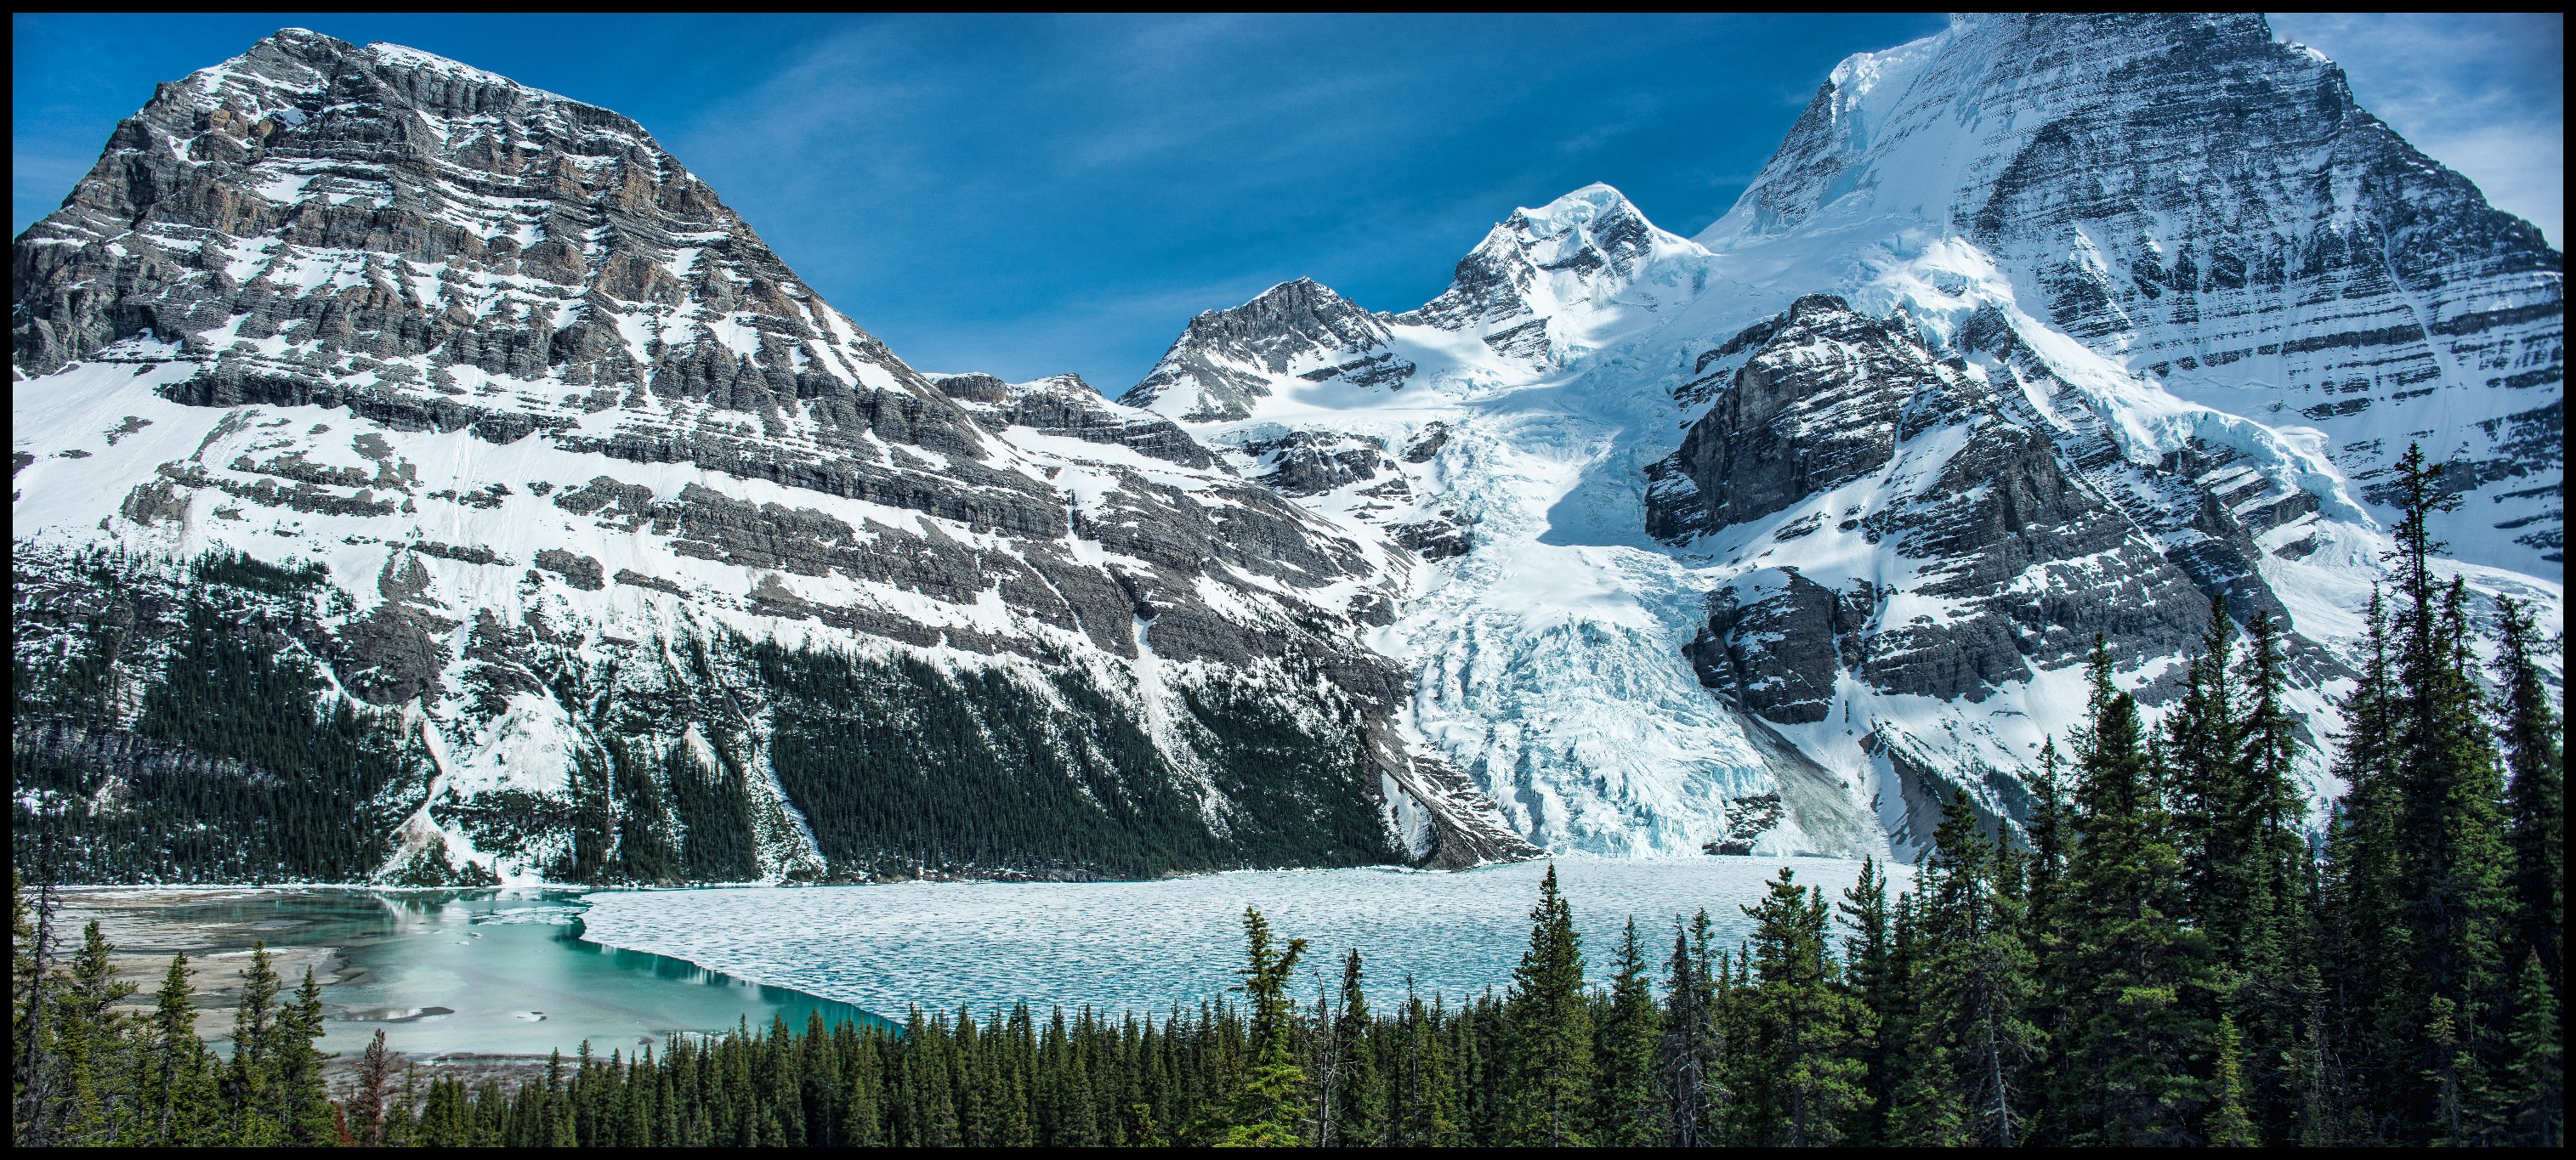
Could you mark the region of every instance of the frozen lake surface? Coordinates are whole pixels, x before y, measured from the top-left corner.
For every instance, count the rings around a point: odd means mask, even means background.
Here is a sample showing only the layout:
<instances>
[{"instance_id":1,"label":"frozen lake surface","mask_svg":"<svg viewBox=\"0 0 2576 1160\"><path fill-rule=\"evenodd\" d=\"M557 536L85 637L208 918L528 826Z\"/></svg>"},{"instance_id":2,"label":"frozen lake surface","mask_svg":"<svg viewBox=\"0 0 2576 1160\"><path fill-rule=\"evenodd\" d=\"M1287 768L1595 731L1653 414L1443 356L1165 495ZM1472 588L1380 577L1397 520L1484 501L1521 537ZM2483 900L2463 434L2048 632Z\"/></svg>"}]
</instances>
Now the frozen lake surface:
<instances>
[{"instance_id":1,"label":"frozen lake surface","mask_svg":"<svg viewBox=\"0 0 2576 1160\"><path fill-rule=\"evenodd\" d=\"M1240 915L1247 905L1260 907L1280 935L1310 940L1307 997L1322 974L1338 979L1338 959L1350 947L1362 952L1373 1003L1401 1000L1408 973L1422 994L1458 997L1504 986L1523 951L1544 862L1448 873L1379 868L1229 873L1147 882L1089 883L909 883L842 887L705 889L592 893L585 897L584 938L602 945L678 958L727 975L841 1001L897 1018L912 1005L944 1010L1012 1003L1146 1012L1223 996L1243 958ZM1858 875L1858 862L1816 858L1699 857L1643 860L1561 859L1555 864L1582 934L1588 979L1603 981L1622 925L1633 914L1658 977L1672 944L1674 919L1705 907L1728 949L1750 930L1740 906L1755 902L1783 864L1835 902Z\"/></svg>"}]
</instances>

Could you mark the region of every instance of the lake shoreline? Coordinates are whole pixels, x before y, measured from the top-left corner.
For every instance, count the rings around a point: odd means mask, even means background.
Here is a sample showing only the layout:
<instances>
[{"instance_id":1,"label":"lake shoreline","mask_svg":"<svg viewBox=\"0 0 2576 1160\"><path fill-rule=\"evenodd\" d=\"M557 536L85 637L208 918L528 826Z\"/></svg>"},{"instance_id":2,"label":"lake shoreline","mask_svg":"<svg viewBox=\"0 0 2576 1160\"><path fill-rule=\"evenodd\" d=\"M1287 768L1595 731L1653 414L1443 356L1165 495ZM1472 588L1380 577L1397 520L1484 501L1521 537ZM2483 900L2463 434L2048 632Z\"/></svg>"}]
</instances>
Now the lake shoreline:
<instances>
[{"instance_id":1,"label":"lake shoreline","mask_svg":"<svg viewBox=\"0 0 2576 1160\"><path fill-rule=\"evenodd\" d=\"M378 1027L404 1059L439 1072L517 1074L590 1041L599 1054L657 1046L671 1035L721 1033L743 1023L822 1012L829 1021L882 1022L876 1015L827 998L713 971L686 959L594 943L583 937L581 893L538 888L402 889L269 884L249 887L59 887L55 962L78 946L85 923L99 921L117 978L138 988L117 1010L140 1016L152 1011L173 955L186 953L199 1037L219 1046L228 1042L253 948L264 943L289 995L310 970L322 998L334 1071L345 1070Z\"/></svg>"}]
</instances>

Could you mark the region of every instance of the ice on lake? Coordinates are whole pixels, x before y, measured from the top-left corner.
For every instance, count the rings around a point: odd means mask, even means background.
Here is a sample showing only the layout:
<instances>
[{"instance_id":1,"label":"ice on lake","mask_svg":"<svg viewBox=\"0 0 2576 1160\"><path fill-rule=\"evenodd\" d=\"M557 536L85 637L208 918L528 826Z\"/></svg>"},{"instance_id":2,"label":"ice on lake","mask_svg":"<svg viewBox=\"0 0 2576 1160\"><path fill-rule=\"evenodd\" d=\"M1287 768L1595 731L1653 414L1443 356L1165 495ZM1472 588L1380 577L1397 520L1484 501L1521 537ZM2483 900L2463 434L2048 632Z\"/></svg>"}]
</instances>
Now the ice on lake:
<instances>
[{"instance_id":1,"label":"ice on lake","mask_svg":"<svg viewBox=\"0 0 2576 1160\"><path fill-rule=\"evenodd\" d=\"M1401 1000L1409 974L1419 992L1453 999L1505 986L1527 943L1529 919L1546 863L1525 863L1459 872L1428 872L1381 868L1227 873L1145 882L1087 883L907 883L841 887L704 889L594 893L586 896L585 938L605 945L679 958L739 978L795 989L896 1017L912 1006L951 1011L1025 1001L1041 1013L1051 1006L1149 1013L1224 997L1244 956L1240 918L1246 905L1260 908L1281 936L1309 940L1308 994L1351 947L1363 953L1373 1003ZM1656 973L1671 949L1675 919L1705 907L1728 949L1750 930L1740 907L1757 901L1782 865L1838 902L1861 864L1837 859L1704 857L1684 859L1560 859L1555 865L1582 934L1588 979L1603 980L1623 924L1633 915Z\"/></svg>"}]
</instances>

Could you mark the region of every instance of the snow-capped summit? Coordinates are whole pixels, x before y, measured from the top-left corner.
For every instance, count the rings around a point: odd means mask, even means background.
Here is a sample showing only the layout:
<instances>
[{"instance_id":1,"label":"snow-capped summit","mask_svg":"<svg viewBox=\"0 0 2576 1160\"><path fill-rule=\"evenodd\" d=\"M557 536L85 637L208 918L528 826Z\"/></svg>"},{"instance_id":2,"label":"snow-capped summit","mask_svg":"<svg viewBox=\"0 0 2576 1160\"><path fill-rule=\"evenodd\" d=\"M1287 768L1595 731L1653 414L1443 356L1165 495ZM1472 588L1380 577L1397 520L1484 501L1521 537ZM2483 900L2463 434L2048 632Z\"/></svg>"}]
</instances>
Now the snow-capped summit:
<instances>
[{"instance_id":1,"label":"snow-capped summit","mask_svg":"<svg viewBox=\"0 0 2576 1160\"><path fill-rule=\"evenodd\" d=\"M1450 287L1423 307L1391 318L1393 322L1430 326L1479 338L1494 351L1537 368L1553 367L1608 340L1636 311L1691 298L1705 287L1704 251L1696 244L1655 227L1621 192L1597 182L1567 194L1542 207L1517 209L1458 264Z\"/></svg>"},{"instance_id":2,"label":"snow-capped summit","mask_svg":"<svg viewBox=\"0 0 2576 1160\"><path fill-rule=\"evenodd\" d=\"M12 522L20 657L91 658L130 699L151 700L183 646L187 599L219 599L250 647L327 675L314 706L240 706L248 713L370 705L394 774L345 819L359 864L247 865L242 874L428 877L457 873L643 879L845 876L918 866L1079 873L1407 858L1458 865L1529 849L1399 723L1404 675L1363 640L1386 616L1410 557L1231 474L1168 418L1108 403L1075 378L1024 384L918 373L803 283L713 191L628 118L424 53L288 30L155 93L58 210L15 241ZM132 762L227 760L78 707L96 696L60 690L59 752L145 754ZM80 756L64 792L111 804L143 767ZM235 551L252 561L190 595L188 564Z\"/></svg>"},{"instance_id":3,"label":"snow-capped summit","mask_svg":"<svg viewBox=\"0 0 2576 1160\"><path fill-rule=\"evenodd\" d=\"M1698 236L1732 275L1794 293L1826 289L1922 319L1959 319L2002 300L2179 399L2282 428L2305 428L2382 519L2391 511L2382 483L2395 456L2420 441L2467 502L2440 529L2463 559L2557 578L2562 572L2563 260L2531 225L2489 206L2472 183L2427 157L2355 104L2340 69L2317 52L2276 41L2261 16L2160 14L2086 16L1963 16L1935 37L1841 63L1732 211Z\"/></svg>"},{"instance_id":4,"label":"snow-capped summit","mask_svg":"<svg viewBox=\"0 0 2576 1160\"><path fill-rule=\"evenodd\" d=\"M1365 387L1399 381L1412 370L1385 352L1387 327L1379 317L1315 281L1303 277L1274 286L1239 307L1201 312L1143 380L1122 396L1122 403L1185 419L1239 419L1251 414L1256 399L1271 394L1273 381L1284 376L1315 382L1341 378Z\"/></svg>"},{"instance_id":5,"label":"snow-capped summit","mask_svg":"<svg viewBox=\"0 0 2576 1160\"><path fill-rule=\"evenodd\" d=\"M1658 230L1616 190L1594 185L1498 223L1432 304L1390 316L1375 348L1413 369L1365 395L1244 368L1241 411L1179 416L1242 469L1344 526L1396 532L1436 516L1444 546L1384 638L1417 673L1412 719L1537 842L1605 851L1916 848L1954 788L2000 818L2022 808L2017 770L2081 711L2077 664L2096 632L2108 639L2125 683L2156 702L2220 596L2237 618L2270 613L2296 633L2297 698L2322 743L2382 547L2384 465L2415 439L2445 458L2469 501L2445 528L2474 587L2558 606L2562 273L2538 235L2354 106L2338 70L2318 54L2274 41L2260 16L1968 15L1926 40L1844 60L1732 211L1691 240Z\"/></svg>"}]
</instances>

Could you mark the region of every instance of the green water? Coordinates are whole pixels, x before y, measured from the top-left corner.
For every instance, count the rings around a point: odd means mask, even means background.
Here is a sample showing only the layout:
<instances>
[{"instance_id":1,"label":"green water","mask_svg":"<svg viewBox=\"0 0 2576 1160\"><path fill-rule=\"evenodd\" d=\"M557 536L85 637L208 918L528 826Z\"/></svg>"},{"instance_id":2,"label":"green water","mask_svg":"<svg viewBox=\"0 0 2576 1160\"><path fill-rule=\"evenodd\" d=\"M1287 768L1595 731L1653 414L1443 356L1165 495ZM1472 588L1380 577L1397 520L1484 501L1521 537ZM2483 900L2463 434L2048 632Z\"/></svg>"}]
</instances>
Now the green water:
<instances>
[{"instance_id":1,"label":"green water","mask_svg":"<svg viewBox=\"0 0 2576 1160\"><path fill-rule=\"evenodd\" d=\"M297 889L152 896L93 895L74 904L76 910L97 910L122 951L161 953L184 950L193 958L243 956L255 940L277 947L336 947L340 981L322 991L329 1015L326 1051L359 1052L380 1027L395 1050L411 1055L572 1053L586 1040L598 1054L660 1042L669 1034L764 1026L778 1017L799 1028L817 1011L827 1021L882 1022L851 1005L789 989L747 982L660 955L604 947L581 940L579 895L544 891L399 892Z\"/></svg>"}]
</instances>

